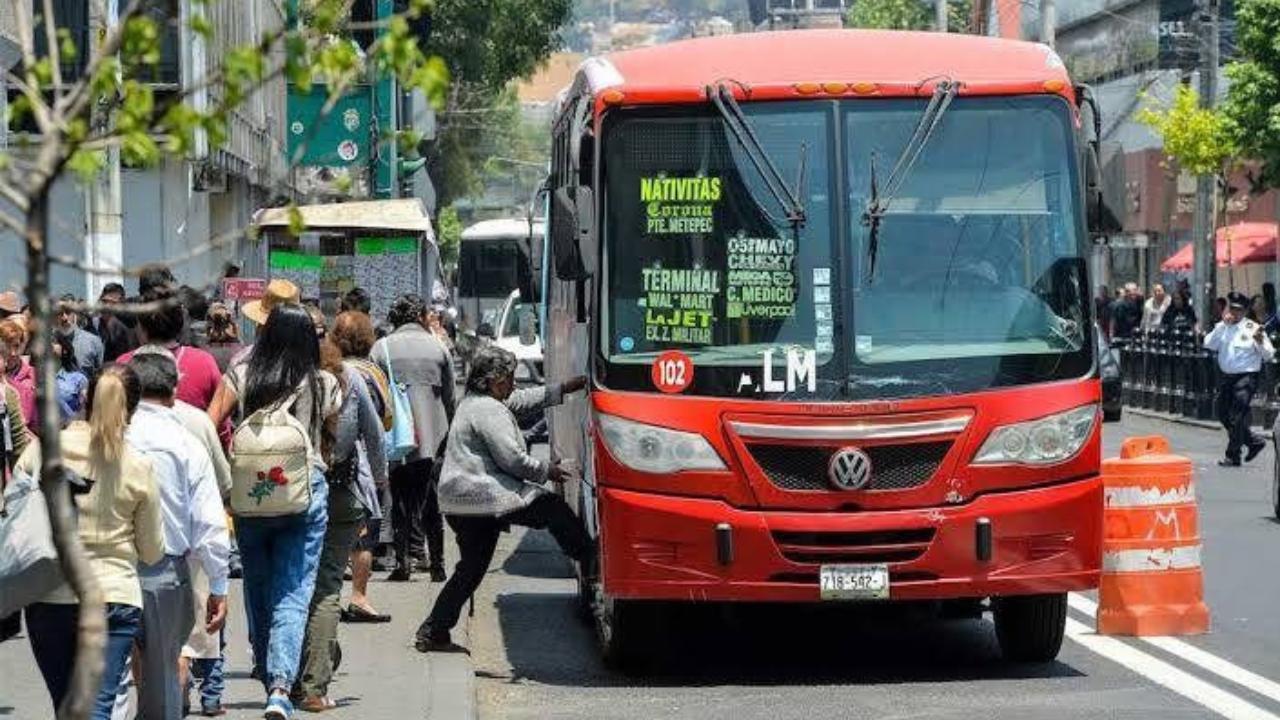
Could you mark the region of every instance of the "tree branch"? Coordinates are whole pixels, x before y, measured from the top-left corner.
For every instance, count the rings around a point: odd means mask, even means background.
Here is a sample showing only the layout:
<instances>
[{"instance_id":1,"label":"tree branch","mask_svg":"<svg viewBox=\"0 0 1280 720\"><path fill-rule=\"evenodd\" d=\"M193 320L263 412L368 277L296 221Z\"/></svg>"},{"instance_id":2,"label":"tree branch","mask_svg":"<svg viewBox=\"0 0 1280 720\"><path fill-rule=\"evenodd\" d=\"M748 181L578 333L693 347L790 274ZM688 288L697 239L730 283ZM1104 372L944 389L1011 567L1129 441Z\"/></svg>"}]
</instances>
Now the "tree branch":
<instances>
[{"instance_id":1,"label":"tree branch","mask_svg":"<svg viewBox=\"0 0 1280 720\"><path fill-rule=\"evenodd\" d=\"M140 14L142 7L142 0L130 0L123 13L117 16L117 25L108 32L96 49L92 58L86 64L83 76L72 89L59 100L56 106L58 114L64 118L79 118L87 109L89 103L93 101L92 94L93 80L104 62L118 53L123 41L124 27L128 21Z\"/></svg>"},{"instance_id":2,"label":"tree branch","mask_svg":"<svg viewBox=\"0 0 1280 720\"><path fill-rule=\"evenodd\" d=\"M31 105L33 116L42 134L49 134L54 127L49 108L41 94L34 89L38 86L34 73L34 68L37 62L34 47L34 30L30 4L21 1L12 3L15 14L15 20L22 58L25 81L21 87L23 94Z\"/></svg>"},{"instance_id":3,"label":"tree branch","mask_svg":"<svg viewBox=\"0 0 1280 720\"><path fill-rule=\"evenodd\" d=\"M43 7L44 15L43 22L47 47L47 57L50 61L52 74L52 84L55 100L61 91L63 82L61 70L61 50L57 42L55 19L53 9L53 0L43 0Z\"/></svg>"}]
</instances>

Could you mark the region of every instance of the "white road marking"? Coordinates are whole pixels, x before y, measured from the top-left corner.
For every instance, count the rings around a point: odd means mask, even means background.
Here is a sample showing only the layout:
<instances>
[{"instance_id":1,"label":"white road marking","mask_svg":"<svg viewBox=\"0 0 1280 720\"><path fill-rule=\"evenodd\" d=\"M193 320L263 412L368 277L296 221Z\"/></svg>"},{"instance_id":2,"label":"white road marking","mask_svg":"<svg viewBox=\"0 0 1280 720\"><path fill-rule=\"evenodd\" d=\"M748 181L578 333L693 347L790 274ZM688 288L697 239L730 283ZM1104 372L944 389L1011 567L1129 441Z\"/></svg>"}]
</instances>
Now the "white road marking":
<instances>
[{"instance_id":1,"label":"white road marking","mask_svg":"<svg viewBox=\"0 0 1280 720\"><path fill-rule=\"evenodd\" d=\"M1241 698L1113 637L1097 635L1091 628L1069 617L1066 624L1066 636L1094 653L1119 664L1151 681L1168 689L1229 720L1280 720L1277 716L1252 704Z\"/></svg>"},{"instance_id":2,"label":"white road marking","mask_svg":"<svg viewBox=\"0 0 1280 720\"><path fill-rule=\"evenodd\" d=\"M1195 646L1173 637L1141 637L1136 639L1163 650L1218 676L1280 704L1280 683L1269 679ZM1068 598L1071 607L1092 617L1096 616L1097 604L1088 598L1072 592Z\"/></svg>"}]
</instances>

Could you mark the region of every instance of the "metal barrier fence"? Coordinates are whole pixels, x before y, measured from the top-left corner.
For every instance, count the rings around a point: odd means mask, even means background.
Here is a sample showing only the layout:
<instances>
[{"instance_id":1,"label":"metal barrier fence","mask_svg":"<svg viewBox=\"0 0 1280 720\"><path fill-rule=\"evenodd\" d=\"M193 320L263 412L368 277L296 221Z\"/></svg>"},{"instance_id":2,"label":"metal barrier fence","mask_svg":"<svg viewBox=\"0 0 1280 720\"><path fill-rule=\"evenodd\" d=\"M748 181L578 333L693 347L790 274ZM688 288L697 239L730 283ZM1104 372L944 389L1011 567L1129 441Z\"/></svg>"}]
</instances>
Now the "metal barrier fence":
<instances>
[{"instance_id":1,"label":"metal barrier fence","mask_svg":"<svg viewBox=\"0 0 1280 720\"><path fill-rule=\"evenodd\" d=\"M1124 338L1112 338L1111 345L1119 352L1122 383L1122 399L1124 405L1205 420L1215 420L1214 399L1219 376L1215 355L1203 348L1204 333L1187 330L1169 330L1161 329ZM1280 393L1277 389L1280 371L1275 360L1264 364L1259 380L1258 389L1252 401L1252 425L1271 428L1280 412ZM1273 343L1280 342L1280 338L1272 336Z\"/></svg>"}]
</instances>

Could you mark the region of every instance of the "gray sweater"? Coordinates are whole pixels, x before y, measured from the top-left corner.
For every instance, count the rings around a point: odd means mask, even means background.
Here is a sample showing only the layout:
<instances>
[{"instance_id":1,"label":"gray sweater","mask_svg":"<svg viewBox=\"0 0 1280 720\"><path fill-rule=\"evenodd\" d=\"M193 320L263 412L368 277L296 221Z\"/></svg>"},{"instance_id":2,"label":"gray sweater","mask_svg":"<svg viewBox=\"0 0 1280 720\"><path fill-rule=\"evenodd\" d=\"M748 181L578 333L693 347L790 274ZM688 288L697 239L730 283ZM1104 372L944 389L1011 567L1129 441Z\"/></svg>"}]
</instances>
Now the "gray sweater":
<instances>
[{"instance_id":1,"label":"gray sweater","mask_svg":"<svg viewBox=\"0 0 1280 720\"><path fill-rule=\"evenodd\" d=\"M529 454L516 417L562 402L562 386L554 386L516 391L503 403L487 395L469 394L459 403L449 434L437 492L441 512L447 515L500 516L526 507L537 495L547 491L542 485L547 479L549 464Z\"/></svg>"}]
</instances>

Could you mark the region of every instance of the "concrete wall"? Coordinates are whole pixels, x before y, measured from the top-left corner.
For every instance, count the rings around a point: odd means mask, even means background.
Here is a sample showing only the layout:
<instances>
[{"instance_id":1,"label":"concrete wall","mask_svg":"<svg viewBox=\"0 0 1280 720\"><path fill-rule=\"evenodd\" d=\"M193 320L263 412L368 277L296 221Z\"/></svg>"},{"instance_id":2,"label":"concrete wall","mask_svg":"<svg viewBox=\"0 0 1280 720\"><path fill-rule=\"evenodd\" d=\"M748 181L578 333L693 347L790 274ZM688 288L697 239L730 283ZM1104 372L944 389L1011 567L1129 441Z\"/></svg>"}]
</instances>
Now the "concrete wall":
<instances>
[{"instance_id":1,"label":"concrete wall","mask_svg":"<svg viewBox=\"0 0 1280 720\"><path fill-rule=\"evenodd\" d=\"M50 202L50 250L55 255L69 256L80 260L83 254L83 238L85 230L85 201L81 189L74 180L64 177L53 186ZM0 290L13 290L23 294L26 283L26 246L16 234L6 231L0 233ZM85 285L83 272L65 267L55 265L51 270L50 282L52 292L56 295L69 292L78 296L83 295ZM12 209L4 206L4 212L11 213Z\"/></svg>"}]
</instances>

